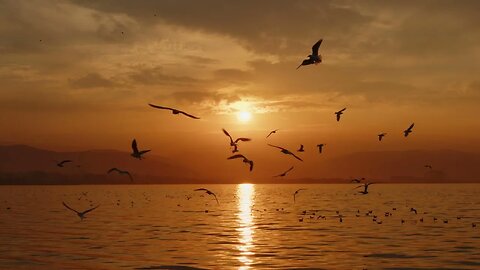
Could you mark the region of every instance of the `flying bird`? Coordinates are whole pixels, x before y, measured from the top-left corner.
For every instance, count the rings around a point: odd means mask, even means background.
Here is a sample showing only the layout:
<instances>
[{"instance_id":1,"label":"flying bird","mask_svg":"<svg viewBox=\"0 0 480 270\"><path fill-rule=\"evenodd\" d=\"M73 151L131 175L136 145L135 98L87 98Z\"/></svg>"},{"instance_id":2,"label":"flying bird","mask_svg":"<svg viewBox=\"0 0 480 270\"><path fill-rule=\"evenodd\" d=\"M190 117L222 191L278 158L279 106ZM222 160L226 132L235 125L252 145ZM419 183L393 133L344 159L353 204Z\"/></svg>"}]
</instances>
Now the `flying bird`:
<instances>
[{"instance_id":1,"label":"flying bird","mask_svg":"<svg viewBox=\"0 0 480 270\"><path fill-rule=\"evenodd\" d=\"M376 135L378 136L378 140L381 141L382 141L383 137L387 135L387 133L383 133Z\"/></svg>"},{"instance_id":2,"label":"flying bird","mask_svg":"<svg viewBox=\"0 0 480 270\"><path fill-rule=\"evenodd\" d=\"M312 54L308 55L308 59L303 60L301 64L297 67L297 69L303 66L314 64L317 64L322 62L322 58L321 55L319 55L318 51L323 39L321 39L315 43L312 47Z\"/></svg>"},{"instance_id":3,"label":"flying bird","mask_svg":"<svg viewBox=\"0 0 480 270\"><path fill-rule=\"evenodd\" d=\"M294 166L293 166L286 171L278 175L274 176L275 177L283 177L287 175L287 173L294 169Z\"/></svg>"},{"instance_id":4,"label":"flying bird","mask_svg":"<svg viewBox=\"0 0 480 270\"><path fill-rule=\"evenodd\" d=\"M219 203L219 202L216 195L211 191L207 189L203 188L198 188L200 189L196 189L193 191L205 191L206 193L206 194L214 196L214 197L216 201L218 205Z\"/></svg>"},{"instance_id":5,"label":"flying bird","mask_svg":"<svg viewBox=\"0 0 480 270\"><path fill-rule=\"evenodd\" d=\"M428 164L423 167L427 168L432 169L434 168L430 165Z\"/></svg>"},{"instance_id":6,"label":"flying bird","mask_svg":"<svg viewBox=\"0 0 480 270\"><path fill-rule=\"evenodd\" d=\"M317 146L319 150L319 153L322 153L323 149L323 147L327 144L318 144Z\"/></svg>"},{"instance_id":7,"label":"flying bird","mask_svg":"<svg viewBox=\"0 0 480 270\"><path fill-rule=\"evenodd\" d=\"M247 138L241 137L234 140L233 139L231 135L224 129L222 129L223 133L228 137L229 137L230 141L230 146L235 147L236 147L238 142L241 141L245 142L250 141L252 140L249 138Z\"/></svg>"},{"instance_id":8,"label":"flying bird","mask_svg":"<svg viewBox=\"0 0 480 270\"><path fill-rule=\"evenodd\" d=\"M132 152L131 156L140 160L142 159L143 155L152 150L145 150L139 151L137 147L137 144L136 139L133 139L132 144Z\"/></svg>"},{"instance_id":9,"label":"flying bird","mask_svg":"<svg viewBox=\"0 0 480 270\"><path fill-rule=\"evenodd\" d=\"M100 206L101 205L98 205L95 207L89 209L82 212L80 212L70 207L64 202L61 203L68 209L76 213L81 220L83 220L85 217L86 219L85 214L86 214L94 210Z\"/></svg>"},{"instance_id":10,"label":"flying bird","mask_svg":"<svg viewBox=\"0 0 480 270\"><path fill-rule=\"evenodd\" d=\"M64 164L67 163L74 162L71 160L64 160L56 164L58 167L64 167Z\"/></svg>"},{"instance_id":11,"label":"flying bird","mask_svg":"<svg viewBox=\"0 0 480 270\"><path fill-rule=\"evenodd\" d=\"M192 115L180 110L172 108L160 106L159 105L149 104L149 106L154 107L152 108L167 110L171 110L173 114L182 114L188 117L195 119L200 119L200 118L193 115Z\"/></svg>"},{"instance_id":12,"label":"flying bird","mask_svg":"<svg viewBox=\"0 0 480 270\"><path fill-rule=\"evenodd\" d=\"M272 131L265 137L267 138L271 136L271 135L276 133L279 129L277 129Z\"/></svg>"},{"instance_id":13,"label":"flying bird","mask_svg":"<svg viewBox=\"0 0 480 270\"><path fill-rule=\"evenodd\" d=\"M364 195L368 194L368 189L369 185L373 184L375 183L366 183L362 185L361 185L355 188L359 188L363 187L364 189L363 191L359 191L359 193Z\"/></svg>"},{"instance_id":14,"label":"flying bird","mask_svg":"<svg viewBox=\"0 0 480 270\"><path fill-rule=\"evenodd\" d=\"M341 116L346 109L347 108L343 108L343 109L334 113L336 116L337 122L340 121Z\"/></svg>"},{"instance_id":15,"label":"flying bird","mask_svg":"<svg viewBox=\"0 0 480 270\"><path fill-rule=\"evenodd\" d=\"M130 181L133 181L133 178L131 174L127 171L118 169L119 168L111 168L107 173L109 174L115 171L116 172L119 174L123 174L128 176L130 179Z\"/></svg>"},{"instance_id":16,"label":"flying bird","mask_svg":"<svg viewBox=\"0 0 480 270\"><path fill-rule=\"evenodd\" d=\"M409 137L407 136L411 133L414 126L414 123L412 123L409 127L408 129L404 130L404 136L407 137Z\"/></svg>"},{"instance_id":17,"label":"flying bird","mask_svg":"<svg viewBox=\"0 0 480 270\"><path fill-rule=\"evenodd\" d=\"M299 150L298 148L297 152L304 152L304 146L305 145L301 144Z\"/></svg>"},{"instance_id":18,"label":"flying bird","mask_svg":"<svg viewBox=\"0 0 480 270\"><path fill-rule=\"evenodd\" d=\"M353 179L349 182L355 183L359 183L364 180L366 179L362 177L361 179Z\"/></svg>"},{"instance_id":19,"label":"flying bird","mask_svg":"<svg viewBox=\"0 0 480 270\"><path fill-rule=\"evenodd\" d=\"M281 153L288 154L286 155L291 155L297 159L301 161L303 161L303 160L290 151L286 149L279 146L275 146L275 145L268 144L269 146L274 147L280 149L281 149Z\"/></svg>"},{"instance_id":20,"label":"flying bird","mask_svg":"<svg viewBox=\"0 0 480 270\"><path fill-rule=\"evenodd\" d=\"M299 189L295 191L293 195L294 201L295 203L296 201L296 196L300 191L305 190L307 189L302 189L304 188L300 189Z\"/></svg>"},{"instance_id":21,"label":"flying bird","mask_svg":"<svg viewBox=\"0 0 480 270\"><path fill-rule=\"evenodd\" d=\"M240 158L242 158L244 163L249 164L250 168L250 172L251 171L253 170L253 166L254 164L252 160L250 160L243 155L241 154L238 154L231 156L226 159L230 160Z\"/></svg>"}]
</instances>

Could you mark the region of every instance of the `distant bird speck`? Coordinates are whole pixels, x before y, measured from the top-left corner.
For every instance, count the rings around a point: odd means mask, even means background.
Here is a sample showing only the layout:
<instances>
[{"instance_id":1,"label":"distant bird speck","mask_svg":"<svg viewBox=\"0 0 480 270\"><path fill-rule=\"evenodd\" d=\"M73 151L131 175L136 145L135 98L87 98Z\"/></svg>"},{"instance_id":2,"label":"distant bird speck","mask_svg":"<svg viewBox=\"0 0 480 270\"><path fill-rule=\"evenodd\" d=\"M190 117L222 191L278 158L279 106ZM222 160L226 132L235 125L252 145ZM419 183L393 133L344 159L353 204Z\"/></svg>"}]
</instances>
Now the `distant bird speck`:
<instances>
[{"instance_id":1,"label":"distant bird speck","mask_svg":"<svg viewBox=\"0 0 480 270\"><path fill-rule=\"evenodd\" d=\"M345 108L341 109L341 110L334 113L336 116L337 123L339 120L340 122L341 116L343 113L347 108Z\"/></svg>"}]
</instances>

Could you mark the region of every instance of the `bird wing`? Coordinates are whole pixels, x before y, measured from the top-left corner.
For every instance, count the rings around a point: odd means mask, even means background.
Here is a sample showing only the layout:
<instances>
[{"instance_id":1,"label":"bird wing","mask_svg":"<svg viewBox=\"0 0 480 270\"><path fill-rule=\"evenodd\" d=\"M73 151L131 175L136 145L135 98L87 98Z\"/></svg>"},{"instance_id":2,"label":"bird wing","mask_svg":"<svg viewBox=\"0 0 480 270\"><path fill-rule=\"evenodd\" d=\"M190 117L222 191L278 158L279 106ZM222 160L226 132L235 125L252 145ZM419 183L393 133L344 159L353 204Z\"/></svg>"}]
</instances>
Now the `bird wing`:
<instances>
[{"instance_id":1,"label":"bird wing","mask_svg":"<svg viewBox=\"0 0 480 270\"><path fill-rule=\"evenodd\" d=\"M198 188L200 189L196 189L193 191L210 191L208 189L202 188Z\"/></svg>"},{"instance_id":2,"label":"bird wing","mask_svg":"<svg viewBox=\"0 0 480 270\"><path fill-rule=\"evenodd\" d=\"M294 169L294 166L293 166L286 171L283 173L285 174L289 172Z\"/></svg>"},{"instance_id":3,"label":"bird wing","mask_svg":"<svg viewBox=\"0 0 480 270\"><path fill-rule=\"evenodd\" d=\"M307 65L314 64L314 60L312 59L307 59L303 60L301 64L297 67L297 69L304 65Z\"/></svg>"},{"instance_id":4,"label":"bird wing","mask_svg":"<svg viewBox=\"0 0 480 270\"><path fill-rule=\"evenodd\" d=\"M414 123L412 123L407 130L411 131L414 126Z\"/></svg>"},{"instance_id":5,"label":"bird wing","mask_svg":"<svg viewBox=\"0 0 480 270\"><path fill-rule=\"evenodd\" d=\"M343 108L343 109L338 112L342 112L346 110L348 108Z\"/></svg>"},{"instance_id":6,"label":"bird wing","mask_svg":"<svg viewBox=\"0 0 480 270\"><path fill-rule=\"evenodd\" d=\"M290 152L291 155L293 156L297 159L301 161L304 161L299 157L295 155L295 154Z\"/></svg>"},{"instance_id":7,"label":"bird wing","mask_svg":"<svg viewBox=\"0 0 480 270\"><path fill-rule=\"evenodd\" d=\"M250 171L254 170L253 169L254 163L253 161L249 161L250 167Z\"/></svg>"},{"instance_id":8,"label":"bird wing","mask_svg":"<svg viewBox=\"0 0 480 270\"><path fill-rule=\"evenodd\" d=\"M173 108L165 107L157 105L151 104L149 103L148 105L154 108L158 109L173 110L171 111L175 110Z\"/></svg>"},{"instance_id":9,"label":"bird wing","mask_svg":"<svg viewBox=\"0 0 480 270\"><path fill-rule=\"evenodd\" d=\"M267 138L273 134L274 132L275 131L271 131L266 137Z\"/></svg>"},{"instance_id":10,"label":"bird wing","mask_svg":"<svg viewBox=\"0 0 480 270\"><path fill-rule=\"evenodd\" d=\"M240 154L236 154L236 155L231 156L226 159L232 160L230 159L233 159L242 158L247 159L244 155Z\"/></svg>"},{"instance_id":11,"label":"bird wing","mask_svg":"<svg viewBox=\"0 0 480 270\"><path fill-rule=\"evenodd\" d=\"M183 111L178 111L188 117L195 119L200 119L200 118L193 115L187 113Z\"/></svg>"},{"instance_id":12,"label":"bird wing","mask_svg":"<svg viewBox=\"0 0 480 270\"><path fill-rule=\"evenodd\" d=\"M141 155L151 151L152 150L144 150L142 151L137 152Z\"/></svg>"},{"instance_id":13,"label":"bird wing","mask_svg":"<svg viewBox=\"0 0 480 270\"><path fill-rule=\"evenodd\" d=\"M138 153L140 151L138 151L136 139L133 139L132 144L132 146L131 146L134 153Z\"/></svg>"},{"instance_id":14,"label":"bird wing","mask_svg":"<svg viewBox=\"0 0 480 270\"><path fill-rule=\"evenodd\" d=\"M232 144L233 142L233 140L230 134L224 129L222 129L222 130L226 136L228 136L231 142Z\"/></svg>"},{"instance_id":15,"label":"bird wing","mask_svg":"<svg viewBox=\"0 0 480 270\"><path fill-rule=\"evenodd\" d=\"M312 47L312 55L318 55L319 48L323 40L324 39L321 39L315 43Z\"/></svg>"},{"instance_id":16,"label":"bird wing","mask_svg":"<svg viewBox=\"0 0 480 270\"><path fill-rule=\"evenodd\" d=\"M238 141L242 141L246 142L247 141L251 141L251 139L249 138L237 138L235 141L236 144Z\"/></svg>"},{"instance_id":17,"label":"bird wing","mask_svg":"<svg viewBox=\"0 0 480 270\"><path fill-rule=\"evenodd\" d=\"M124 173L127 174L130 179L130 181L132 181L133 183L133 178L131 174L127 171Z\"/></svg>"},{"instance_id":18,"label":"bird wing","mask_svg":"<svg viewBox=\"0 0 480 270\"><path fill-rule=\"evenodd\" d=\"M216 195L212 192L211 194L214 196L217 203L218 206L219 204L219 202Z\"/></svg>"},{"instance_id":19,"label":"bird wing","mask_svg":"<svg viewBox=\"0 0 480 270\"><path fill-rule=\"evenodd\" d=\"M80 213L84 215L94 210L100 206L101 205L98 205L94 207L84 211L85 212Z\"/></svg>"},{"instance_id":20,"label":"bird wing","mask_svg":"<svg viewBox=\"0 0 480 270\"><path fill-rule=\"evenodd\" d=\"M78 214L80 213L76 210L70 207L64 202L61 203L68 209Z\"/></svg>"},{"instance_id":21,"label":"bird wing","mask_svg":"<svg viewBox=\"0 0 480 270\"><path fill-rule=\"evenodd\" d=\"M269 146L277 148L282 150L286 150L286 149L279 146L275 146L275 145L268 144Z\"/></svg>"},{"instance_id":22,"label":"bird wing","mask_svg":"<svg viewBox=\"0 0 480 270\"><path fill-rule=\"evenodd\" d=\"M115 168L111 168L110 171L109 169L107 173L111 173L111 172L115 171L119 172L119 169Z\"/></svg>"}]
</instances>

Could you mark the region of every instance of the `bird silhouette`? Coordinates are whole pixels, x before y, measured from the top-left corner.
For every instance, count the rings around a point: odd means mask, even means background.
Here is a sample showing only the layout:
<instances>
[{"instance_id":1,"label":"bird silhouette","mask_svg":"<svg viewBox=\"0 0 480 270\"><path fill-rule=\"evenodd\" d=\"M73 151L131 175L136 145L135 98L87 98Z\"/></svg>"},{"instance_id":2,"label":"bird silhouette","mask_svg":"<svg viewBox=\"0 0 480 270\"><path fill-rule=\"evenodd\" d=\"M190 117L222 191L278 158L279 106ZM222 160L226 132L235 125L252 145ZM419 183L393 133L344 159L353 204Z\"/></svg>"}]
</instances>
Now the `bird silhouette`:
<instances>
[{"instance_id":1,"label":"bird silhouette","mask_svg":"<svg viewBox=\"0 0 480 270\"><path fill-rule=\"evenodd\" d=\"M349 182L355 183L359 183L364 180L366 179L362 177L363 178L357 179L353 179Z\"/></svg>"},{"instance_id":2,"label":"bird silhouette","mask_svg":"<svg viewBox=\"0 0 480 270\"><path fill-rule=\"evenodd\" d=\"M249 164L250 167L250 171L254 170L253 169L254 164L252 160L250 160L243 155L241 154L237 154L232 156L231 156L226 159L230 160L235 159L242 158L244 163Z\"/></svg>"},{"instance_id":3,"label":"bird silhouette","mask_svg":"<svg viewBox=\"0 0 480 270\"><path fill-rule=\"evenodd\" d=\"M364 184L357 187L355 188L359 188L363 187L365 189L362 191L357 192L364 195L365 195L369 193L368 191L368 187L372 184L375 184L373 183L364 183Z\"/></svg>"},{"instance_id":4,"label":"bird silhouette","mask_svg":"<svg viewBox=\"0 0 480 270\"><path fill-rule=\"evenodd\" d=\"M383 137L387 135L387 133L383 133L376 135L378 136L378 140L381 141L382 141Z\"/></svg>"},{"instance_id":5,"label":"bird silhouette","mask_svg":"<svg viewBox=\"0 0 480 270\"><path fill-rule=\"evenodd\" d=\"M151 104L147 104L150 106L157 109L169 110L172 111L173 114L182 114L188 117L195 119L200 119L200 118L193 115L187 113L183 111L176 109L162 106Z\"/></svg>"},{"instance_id":6,"label":"bird silhouette","mask_svg":"<svg viewBox=\"0 0 480 270\"><path fill-rule=\"evenodd\" d=\"M407 136L411 133L414 126L414 123L412 123L409 127L408 129L404 130L404 136L407 137L409 137Z\"/></svg>"},{"instance_id":7,"label":"bird silhouette","mask_svg":"<svg viewBox=\"0 0 480 270\"><path fill-rule=\"evenodd\" d=\"M56 165L59 167L65 167L63 166L67 163L74 162L71 160L64 160L62 161L57 163Z\"/></svg>"},{"instance_id":8,"label":"bird silhouette","mask_svg":"<svg viewBox=\"0 0 480 270\"><path fill-rule=\"evenodd\" d=\"M131 147L132 147L132 152L131 156L140 160L142 159L143 155L152 150L145 150L139 151L137 147L137 144L136 139L133 139Z\"/></svg>"},{"instance_id":9,"label":"bird silhouette","mask_svg":"<svg viewBox=\"0 0 480 270\"><path fill-rule=\"evenodd\" d=\"M269 146L274 147L280 149L281 149L281 153L288 154L286 155L291 155L297 159L301 161L304 161L299 157L295 155L295 154L288 150L282 147L269 144L268 144Z\"/></svg>"},{"instance_id":10,"label":"bird silhouette","mask_svg":"<svg viewBox=\"0 0 480 270\"><path fill-rule=\"evenodd\" d=\"M312 54L308 55L308 59L303 60L301 64L297 67L297 69L303 66L314 64L317 64L322 62L322 58L320 54L318 53L319 49L320 46L323 40L324 39L321 39L315 43L312 47Z\"/></svg>"},{"instance_id":11,"label":"bird silhouette","mask_svg":"<svg viewBox=\"0 0 480 270\"><path fill-rule=\"evenodd\" d=\"M247 138L241 137L234 140L233 139L231 135L224 129L222 129L223 133L230 139L230 146L235 148L234 149L232 152L233 153L238 152L238 142L242 141L243 142L247 142L252 140L249 138Z\"/></svg>"},{"instance_id":12,"label":"bird silhouette","mask_svg":"<svg viewBox=\"0 0 480 270\"><path fill-rule=\"evenodd\" d=\"M133 178L131 174L127 171L118 169L119 168L111 168L107 173L109 174L115 171L116 172L119 174L126 175L129 177L130 181L133 181Z\"/></svg>"},{"instance_id":13,"label":"bird silhouette","mask_svg":"<svg viewBox=\"0 0 480 270\"><path fill-rule=\"evenodd\" d=\"M265 137L267 138L271 136L271 135L276 133L279 129L277 129L272 131Z\"/></svg>"},{"instance_id":14,"label":"bird silhouette","mask_svg":"<svg viewBox=\"0 0 480 270\"><path fill-rule=\"evenodd\" d=\"M427 168L432 169L434 168L430 165L428 164L423 167Z\"/></svg>"},{"instance_id":15,"label":"bird silhouette","mask_svg":"<svg viewBox=\"0 0 480 270\"><path fill-rule=\"evenodd\" d=\"M347 108L343 108L343 109L334 113L336 116L337 123L339 121L340 121L341 116L346 109Z\"/></svg>"},{"instance_id":16,"label":"bird silhouette","mask_svg":"<svg viewBox=\"0 0 480 270\"><path fill-rule=\"evenodd\" d=\"M82 212L80 212L70 207L64 202L61 203L68 209L76 213L78 217L82 220L85 218L86 218L85 215L90 212L94 210L100 206L101 205L98 205L95 207L89 209Z\"/></svg>"},{"instance_id":17,"label":"bird silhouette","mask_svg":"<svg viewBox=\"0 0 480 270\"><path fill-rule=\"evenodd\" d=\"M293 195L294 200L294 204L296 201L296 196L300 191L305 190L307 190L302 188L297 190L296 190Z\"/></svg>"},{"instance_id":18,"label":"bird silhouette","mask_svg":"<svg viewBox=\"0 0 480 270\"><path fill-rule=\"evenodd\" d=\"M301 144L299 150L298 148L297 152L304 152L304 146L305 145Z\"/></svg>"},{"instance_id":19,"label":"bird silhouette","mask_svg":"<svg viewBox=\"0 0 480 270\"><path fill-rule=\"evenodd\" d=\"M323 147L327 144L318 144L317 146L319 150L319 153L322 153L323 149Z\"/></svg>"},{"instance_id":20,"label":"bird silhouette","mask_svg":"<svg viewBox=\"0 0 480 270\"><path fill-rule=\"evenodd\" d=\"M219 203L219 202L217 198L216 194L209 190L204 188L201 188L193 190L196 191L205 191L206 193L206 194L214 196L214 197L216 201L218 205Z\"/></svg>"},{"instance_id":21,"label":"bird silhouette","mask_svg":"<svg viewBox=\"0 0 480 270\"><path fill-rule=\"evenodd\" d=\"M275 177L283 177L287 175L287 173L294 169L294 166L293 166L286 171L278 175L274 176Z\"/></svg>"}]
</instances>

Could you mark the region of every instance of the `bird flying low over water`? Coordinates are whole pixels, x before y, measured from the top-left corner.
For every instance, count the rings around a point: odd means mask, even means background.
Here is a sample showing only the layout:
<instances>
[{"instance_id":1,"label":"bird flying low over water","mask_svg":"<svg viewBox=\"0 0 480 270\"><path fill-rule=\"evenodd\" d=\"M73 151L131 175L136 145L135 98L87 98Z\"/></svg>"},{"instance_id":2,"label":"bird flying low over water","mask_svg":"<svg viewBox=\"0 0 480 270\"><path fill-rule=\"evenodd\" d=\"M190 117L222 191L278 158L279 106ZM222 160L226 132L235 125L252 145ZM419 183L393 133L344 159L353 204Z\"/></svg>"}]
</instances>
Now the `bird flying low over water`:
<instances>
[{"instance_id":1,"label":"bird flying low over water","mask_svg":"<svg viewBox=\"0 0 480 270\"><path fill-rule=\"evenodd\" d=\"M267 138L271 136L271 135L276 133L279 129L277 129L272 131L265 137Z\"/></svg>"},{"instance_id":2,"label":"bird flying low over water","mask_svg":"<svg viewBox=\"0 0 480 270\"><path fill-rule=\"evenodd\" d=\"M241 137L236 139L237 140L233 140L232 136L224 129L222 129L223 133L228 137L229 137L230 141L230 146L235 147L236 147L238 142L241 141L245 142L250 141L252 140L249 138L245 138Z\"/></svg>"},{"instance_id":3,"label":"bird flying low over water","mask_svg":"<svg viewBox=\"0 0 480 270\"><path fill-rule=\"evenodd\" d=\"M319 153L322 153L323 149L323 147L327 144L318 144L317 146L319 150Z\"/></svg>"},{"instance_id":4,"label":"bird flying low over water","mask_svg":"<svg viewBox=\"0 0 480 270\"><path fill-rule=\"evenodd\" d=\"M281 153L288 154L286 155L291 155L297 159L301 161L303 161L303 160L290 151L286 149L279 146L275 146L275 145L268 144L269 146L274 147L280 149L281 149Z\"/></svg>"},{"instance_id":5,"label":"bird flying low over water","mask_svg":"<svg viewBox=\"0 0 480 270\"><path fill-rule=\"evenodd\" d=\"M69 163L74 161L71 160L64 160L56 164L58 167L64 167L64 164Z\"/></svg>"},{"instance_id":6,"label":"bird flying low over water","mask_svg":"<svg viewBox=\"0 0 480 270\"><path fill-rule=\"evenodd\" d=\"M343 108L343 109L334 113L336 116L337 123L339 121L340 121L341 116L343 113L347 108Z\"/></svg>"},{"instance_id":7,"label":"bird flying low over water","mask_svg":"<svg viewBox=\"0 0 480 270\"><path fill-rule=\"evenodd\" d=\"M211 191L207 189L203 188L198 188L200 189L196 189L193 191L205 191L206 193L206 194L214 196L214 197L216 201L218 205L219 203L219 202L216 195Z\"/></svg>"},{"instance_id":8,"label":"bird flying low over water","mask_svg":"<svg viewBox=\"0 0 480 270\"><path fill-rule=\"evenodd\" d=\"M359 188L363 187L364 189L363 191L359 191L359 193L364 195L368 194L368 189L369 185L373 184L375 183L366 183L362 185L361 185L355 188Z\"/></svg>"},{"instance_id":9,"label":"bird flying low over water","mask_svg":"<svg viewBox=\"0 0 480 270\"><path fill-rule=\"evenodd\" d=\"M407 137L409 137L407 136L411 133L414 126L414 123L412 123L409 127L408 129L404 130L404 136Z\"/></svg>"},{"instance_id":10,"label":"bird flying low over water","mask_svg":"<svg viewBox=\"0 0 480 270\"><path fill-rule=\"evenodd\" d=\"M308 55L308 59L303 60L301 64L297 67L297 69L303 66L314 64L317 64L322 62L322 58L320 54L318 53L319 49L320 46L323 40L324 39L321 39L315 43L312 47L312 54Z\"/></svg>"},{"instance_id":11,"label":"bird flying low over water","mask_svg":"<svg viewBox=\"0 0 480 270\"><path fill-rule=\"evenodd\" d=\"M299 189L295 191L293 195L294 201L295 203L296 201L296 196L300 191L305 190L307 189L302 189L304 188L300 189Z\"/></svg>"},{"instance_id":12,"label":"bird flying low over water","mask_svg":"<svg viewBox=\"0 0 480 270\"><path fill-rule=\"evenodd\" d=\"M378 136L378 140L381 141L382 141L383 137L387 135L387 133L383 133L376 135Z\"/></svg>"},{"instance_id":13,"label":"bird flying low over water","mask_svg":"<svg viewBox=\"0 0 480 270\"><path fill-rule=\"evenodd\" d=\"M298 148L297 152L304 152L304 146L305 145L301 144L299 150Z\"/></svg>"},{"instance_id":14,"label":"bird flying low over water","mask_svg":"<svg viewBox=\"0 0 480 270\"><path fill-rule=\"evenodd\" d=\"M70 207L64 202L61 203L68 209L76 213L81 220L83 220L85 217L86 219L85 214L86 214L94 210L100 206L101 205L98 205L95 207L89 209L82 212L80 212Z\"/></svg>"},{"instance_id":15,"label":"bird flying low over water","mask_svg":"<svg viewBox=\"0 0 480 270\"><path fill-rule=\"evenodd\" d=\"M250 168L250 172L251 171L253 170L253 166L254 164L252 160L250 160L243 155L241 154L238 154L231 156L226 159L230 160L240 158L242 158L244 163L249 164Z\"/></svg>"},{"instance_id":16,"label":"bird flying low over water","mask_svg":"<svg viewBox=\"0 0 480 270\"><path fill-rule=\"evenodd\" d=\"M152 104L147 104L150 106L157 109L170 110L171 110L173 114L182 114L188 117L195 119L200 119L200 118L177 109L166 107L161 106Z\"/></svg>"},{"instance_id":17,"label":"bird flying low over water","mask_svg":"<svg viewBox=\"0 0 480 270\"><path fill-rule=\"evenodd\" d=\"M278 175L274 176L275 177L283 177L287 175L287 173L294 169L294 166L293 166L286 171Z\"/></svg>"},{"instance_id":18,"label":"bird flying low over water","mask_svg":"<svg viewBox=\"0 0 480 270\"><path fill-rule=\"evenodd\" d=\"M112 168L106 173L110 174L110 173L115 171L116 172L119 174L123 174L128 176L130 179L130 181L133 181L133 177L131 175L128 171L121 170L117 168Z\"/></svg>"},{"instance_id":19,"label":"bird flying low over water","mask_svg":"<svg viewBox=\"0 0 480 270\"><path fill-rule=\"evenodd\" d=\"M131 156L140 160L142 159L143 155L152 150L145 150L139 151L137 147L137 144L136 139L133 139L132 144L132 152Z\"/></svg>"},{"instance_id":20,"label":"bird flying low over water","mask_svg":"<svg viewBox=\"0 0 480 270\"><path fill-rule=\"evenodd\" d=\"M357 179L353 179L349 182L355 183L359 183L364 180L366 179L362 177L363 178Z\"/></svg>"}]
</instances>

